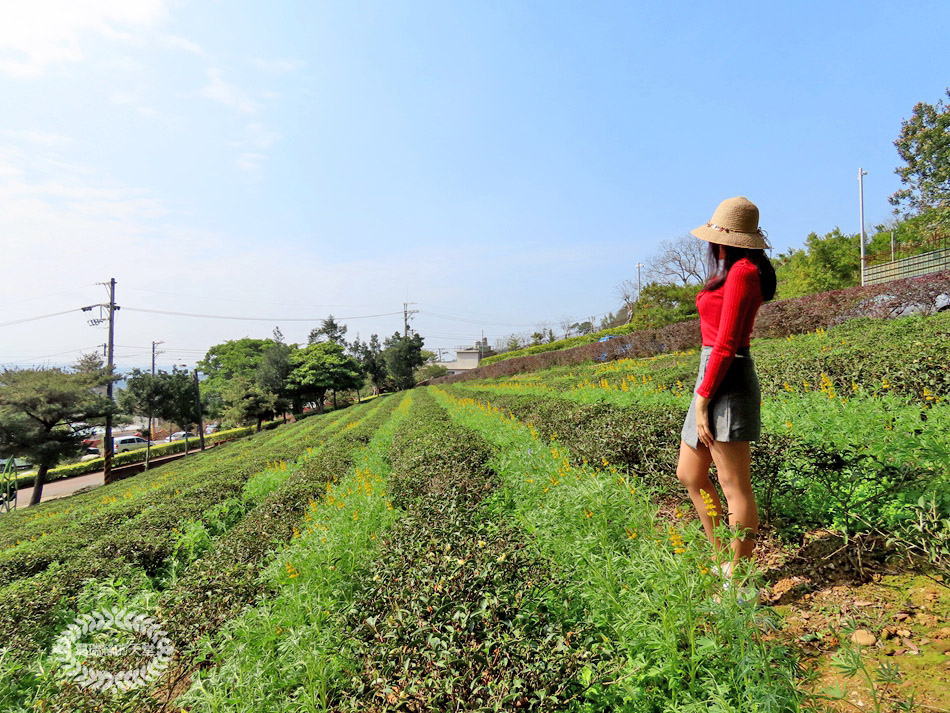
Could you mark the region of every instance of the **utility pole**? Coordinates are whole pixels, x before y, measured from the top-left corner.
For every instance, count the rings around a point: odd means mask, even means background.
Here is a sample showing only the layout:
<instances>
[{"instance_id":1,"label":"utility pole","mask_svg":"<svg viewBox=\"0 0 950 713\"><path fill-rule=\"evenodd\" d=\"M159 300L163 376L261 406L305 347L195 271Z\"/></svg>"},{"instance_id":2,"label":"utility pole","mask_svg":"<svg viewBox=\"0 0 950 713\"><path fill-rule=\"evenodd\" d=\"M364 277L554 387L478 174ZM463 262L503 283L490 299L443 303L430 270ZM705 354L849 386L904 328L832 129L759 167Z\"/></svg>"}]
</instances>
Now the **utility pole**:
<instances>
[{"instance_id":1,"label":"utility pole","mask_svg":"<svg viewBox=\"0 0 950 713\"><path fill-rule=\"evenodd\" d=\"M114 321L115 313L118 308L115 303L115 279L111 278L108 284L110 297L109 301L107 370L110 378L107 385L107 396L110 402L110 409L106 416L104 440L105 449L104 458L104 484L109 484L112 480L113 441L112 436L112 429L113 421L111 409L113 398L114 340Z\"/></svg>"},{"instance_id":2,"label":"utility pole","mask_svg":"<svg viewBox=\"0 0 950 713\"><path fill-rule=\"evenodd\" d=\"M865 250L865 238L864 207L863 178L868 172L863 170L863 168L859 168L858 180L859 182L859 203L860 225L860 248L861 270L860 274L861 278L860 285L865 286L866 261Z\"/></svg>"},{"instance_id":3,"label":"utility pole","mask_svg":"<svg viewBox=\"0 0 950 713\"><path fill-rule=\"evenodd\" d=\"M419 310L411 310L407 308L411 304L416 304L415 302L408 302L404 302L404 336L408 338L409 324L409 320L410 316L419 312Z\"/></svg>"},{"instance_id":4,"label":"utility pole","mask_svg":"<svg viewBox=\"0 0 950 713\"><path fill-rule=\"evenodd\" d=\"M105 304L95 304L84 307L80 310L87 313L96 307L100 308L100 317L87 320L89 326L96 326L108 321L108 339L105 348L105 354L107 361L107 371L109 379L107 386L107 396L110 402L110 408L105 419L105 432L103 440L104 452L104 484L111 483L111 472L113 456L112 427L113 422L111 408L113 396L114 340L114 322L115 312L121 308L115 304L115 288L116 282L113 277L108 283L98 283L107 287L109 291L109 302ZM108 318L103 317L101 312L108 308Z\"/></svg>"},{"instance_id":5,"label":"utility pole","mask_svg":"<svg viewBox=\"0 0 950 713\"><path fill-rule=\"evenodd\" d=\"M152 353L151 372L154 377L156 370L156 358L157 354L163 353L163 350L156 350L157 345L163 344L163 341L152 341Z\"/></svg>"},{"instance_id":6,"label":"utility pole","mask_svg":"<svg viewBox=\"0 0 950 713\"><path fill-rule=\"evenodd\" d=\"M640 298L641 290L641 269L644 265L640 261L636 265L638 277L638 285L637 300L641 299Z\"/></svg>"},{"instance_id":7,"label":"utility pole","mask_svg":"<svg viewBox=\"0 0 950 713\"><path fill-rule=\"evenodd\" d=\"M200 450L205 450L205 445L203 419L199 386L198 371L197 366L193 371L194 385L197 409L199 438L200 444Z\"/></svg>"},{"instance_id":8,"label":"utility pole","mask_svg":"<svg viewBox=\"0 0 950 713\"><path fill-rule=\"evenodd\" d=\"M153 416L150 403L148 422L148 440L146 452L145 466L145 470L148 470L150 462L150 453L151 443L154 439L153 428ZM152 354L151 373L154 378L156 371L156 355L163 352L160 350L156 350L157 345L165 343L162 341L152 341Z\"/></svg>"}]
</instances>

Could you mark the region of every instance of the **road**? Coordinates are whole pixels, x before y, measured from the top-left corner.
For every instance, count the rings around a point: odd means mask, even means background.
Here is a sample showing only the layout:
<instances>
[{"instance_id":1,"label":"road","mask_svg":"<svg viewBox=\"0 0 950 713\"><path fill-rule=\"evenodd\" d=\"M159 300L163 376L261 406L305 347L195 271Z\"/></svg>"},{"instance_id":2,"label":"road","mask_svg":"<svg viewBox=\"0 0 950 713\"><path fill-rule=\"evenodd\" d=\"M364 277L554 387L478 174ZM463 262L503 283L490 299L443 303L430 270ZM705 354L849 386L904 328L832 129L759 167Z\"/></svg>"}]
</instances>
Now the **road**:
<instances>
[{"instance_id":1,"label":"road","mask_svg":"<svg viewBox=\"0 0 950 713\"><path fill-rule=\"evenodd\" d=\"M44 484L41 501L45 502L70 495L83 488L90 486L101 486L104 482L104 471L99 471L79 476L54 481ZM19 489L17 499L17 508L28 507L33 493L33 487ZM153 458L152 462L155 467L163 463L180 458L184 454L177 454L161 458ZM189 454L199 452L200 448L189 449Z\"/></svg>"}]
</instances>

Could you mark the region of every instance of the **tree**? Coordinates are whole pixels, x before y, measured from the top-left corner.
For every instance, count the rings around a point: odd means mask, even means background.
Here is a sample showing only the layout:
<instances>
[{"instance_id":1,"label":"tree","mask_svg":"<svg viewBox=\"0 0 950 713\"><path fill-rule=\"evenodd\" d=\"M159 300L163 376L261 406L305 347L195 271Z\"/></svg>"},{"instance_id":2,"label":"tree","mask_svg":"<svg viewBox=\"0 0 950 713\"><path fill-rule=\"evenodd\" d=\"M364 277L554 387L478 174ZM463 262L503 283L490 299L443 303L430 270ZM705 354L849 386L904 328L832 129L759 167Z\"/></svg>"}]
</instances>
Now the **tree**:
<instances>
[{"instance_id":1,"label":"tree","mask_svg":"<svg viewBox=\"0 0 950 713\"><path fill-rule=\"evenodd\" d=\"M385 348L383 352L383 357L388 375L396 389L407 389L415 386L414 372L416 368L422 366L425 360L422 354L424 342L423 338L415 332L408 336L404 336L396 332L393 336L385 340Z\"/></svg>"},{"instance_id":2,"label":"tree","mask_svg":"<svg viewBox=\"0 0 950 713\"><path fill-rule=\"evenodd\" d=\"M513 351L522 348L526 341L523 335L512 333L507 336L505 340L505 351Z\"/></svg>"},{"instance_id":3,"label":"tree","mask_svg":"<svg viewBox=\"0 0 950 713\"><path fill-rule=\"evenodd\" d=\"M69 372L54 368L44 369L38 368L23 370L4 369L0 376L0 449L10 457L21 456L38 467L30 505L40 502L47 472L64 458L81 452L83 439L90 433L89 422L103 416L112 409L112 404L100 391L110 378L102 371L85 371Z\"/></svg>"},{"instance_id":4,"label":"tree","mask_svg":"<svg viewBox=\"0 0 950 713\"><path fill-rule=\"evenodd\" d=\"M225 418L233 423L240 424L255 422L257 432L261 430L264 419L273 416L275 412L275 398L274 394L266 392L254 381L243 375L238 375L231 380L225 388L223 395L226 404Z\"/></svg>"},{"instance_id":5,"label":"tree","mask_svg":"<svg viewBox=\"0 0 950 713\"><path fill-rule=\"evenodd\" d=\"M640 299L636 302L634 317L631 323L638 329L657 329L670 324L697 318L697 310L695 304L696 296L702 287L698 284L685 286L672 284L651 283L644 287Z\"/></svg>"},{"instance_id":6,"label":"tree","mask_svg":"<svg viewBox=\"0 0 950 713\"><path fill-rule=\"evenodd\" d=\"M338 323L332 314L321 321L321 326L312 330L309 335L309 344L312 345L326 341L330 341L346 347L345 335L348 329L346 325Z\"/></svg>"},{"instance_id":7,"label":"tree","mask_svg":"<svg viewBox=\"0 0 950 713\"><path fill-rule=\"evenodd\" d=\"M104 374L105 366L103 358L96 353L83 353L72 366L72 370L79 373L98 374Z\"/></svg>"},{"instance_id":8,"label":"tree","mask_svg":"<svg viewBox=\"0 0 950 713\"><path fill-rule=\"evenodd\" d=\"M823 236L812 233L807 237L805 249L794 249L776 257L776 275L778 282L778 294L785 298L850 287L860 283L860 236L856 234L844 234L838 227Z\"/></svg>"},{"instance_id":9,"label":"tree","mask_svg":"<svg viewBox=\"0 0 950 713\"><path fill-rule=\"evenodd\" d=\"M648 259L646 274L650 282L663 283L671 282L685 286L696 284L704 284L708 276L708 265L707 261L708 243L687 234L675 239L661 241L658 252Z\"/></svg>"},{"instance_id":10,"label":"tree","mask_svg":"<svg viewBox=\"0 0 950 713\"><path fill-rule=\"evenodd\" d=\"M126 381L127 387L119 396L119 402L123 411L140 415L151 415L178 425L181 429L188 431L195 427L200 419L199 405L192 374L186 369L173 368L171 372L161 370L155 374L136 369L132 370ZM242 379L247 377L239 376L234 379Z\"/></svg>"},{"instance_id":11,"label":"tree","mask_svg":"<svg viewBox=\"0 0 950 713\"><path fill-rule=\"evenodd\" d=\"M446 375L448 373L448 369L445 365L430 363L424 365L417 370L415 376L416 381L420 382Z\"/></svg>"},{"instance_id":12,"label":"tree","mask_svg":"<svg viewBox=\"0 0 950 713\"><path fill-rule=\"evenodd\" d=\"M162 377L163 372L153 374L149 371L134 369L125 376L126 387L117 394L118 407L123 413L140 416L161 418L167 398L166 380ZM151 439L153 434L149 433L147 438Z\"/></svg>"},{"instance_id":13,"label":"tree","mask_svg":"<svg viewBox=\"0 0 950 713\"><path fill-rule=\"evenodd\" d=\"M244 338L237 340L230 340L212 347L208 351L204 359L198 363L198 368L206 377L202 384L203 389L222 394L230 380L240 375L252 381L256 380L257 371L264 359L265 352L274 345L274 341L269 339Z\"/></svg>"},{"instance_id":14,"label":"tree","mask_svg":"<svg viewBox=\"0 0 950 713\"><path fill-rule=\"evenodd\" d=\"M902 212L907 217L930 212L943 225L950 223L950 107L941 100L935 106L921 101L915 106L911 118L902 122L900 135L894 143L898 153L905 164L894 170L905 187L893 194L889 199L898 214ZM946 94L950 98L950 88Z\"/></svg>"},{"instance_id":15,"label":"tree","mask_svg":"<svg viewBox=\"0 0 950 713\"><path fill-rule=\"evenodd\" d=\"M287 380L292 369L291 360L295 347L284 343L282 334L279 329L275 328L273 336L273 343L265 348L256 375L256 382L263 391L274 395L274 406L277 413L285 413L290 404L287 394Z\"/></svg>"},{"instance_id":16,"label":"tree","mask_svg":"<svg viewBox=\"0 0 950 713\"><path fill-rule=\"evenodd\" d=\"M623 302L621 310L625 313L625 319L623 324L629 323L632 319L638 297L638 284L629 279L625 279L615 285L615 296Z\"/></svg>"},{"instance_id":17,"label":"tree","mask_svg":"<svg viewBox=\"0 0 950 713\"><path fill-rule=\"evenodd\" d=\"M327 341L308 346L293 353L292 362L293 368L288 377L287 387L296 408L302 410L303 404L310 402L315 403L319 413L323 413L323 405L326 394L331 389L335 391L350 389L358 389L363 383L364 374L357 360L345 354L343 346L333 341Z\"/></svg>"},{"instance_id":18,"label":"tree","mask_svg":"<svg viewBox=\"0 0 950 713\"><path fill-rule=\"evenodd\" d=\"M351 354L360 364L363 371L369 379L373 387L374 394L378 395L385 381L387 375L385 361L382 355L383 349L379 341L378 335L372 334L368 342L361 342L358 337L350 347Z\"/></svg>"}]
</instances>

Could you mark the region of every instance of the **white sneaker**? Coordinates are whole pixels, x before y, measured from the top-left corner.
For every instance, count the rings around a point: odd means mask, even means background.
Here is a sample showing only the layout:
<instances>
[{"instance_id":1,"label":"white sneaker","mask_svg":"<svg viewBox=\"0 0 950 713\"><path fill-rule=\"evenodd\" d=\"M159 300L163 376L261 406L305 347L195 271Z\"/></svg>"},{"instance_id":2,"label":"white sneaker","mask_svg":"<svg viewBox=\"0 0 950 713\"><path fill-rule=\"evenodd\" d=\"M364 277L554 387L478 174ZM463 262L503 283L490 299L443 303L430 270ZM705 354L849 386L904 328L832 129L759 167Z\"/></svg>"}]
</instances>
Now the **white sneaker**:
<instances>
[{"instance_id":1,"label":"white sneaker","mask_svg":"<svg viewBox=\"0 0 950 713\"><path fill-rule=\"evenodd\" d=\"M718 576L726 582L727 582L731 579L732 571L732 561L728 561L718 565L713 564L712 572Z\"/></svg>"}]
</instances>

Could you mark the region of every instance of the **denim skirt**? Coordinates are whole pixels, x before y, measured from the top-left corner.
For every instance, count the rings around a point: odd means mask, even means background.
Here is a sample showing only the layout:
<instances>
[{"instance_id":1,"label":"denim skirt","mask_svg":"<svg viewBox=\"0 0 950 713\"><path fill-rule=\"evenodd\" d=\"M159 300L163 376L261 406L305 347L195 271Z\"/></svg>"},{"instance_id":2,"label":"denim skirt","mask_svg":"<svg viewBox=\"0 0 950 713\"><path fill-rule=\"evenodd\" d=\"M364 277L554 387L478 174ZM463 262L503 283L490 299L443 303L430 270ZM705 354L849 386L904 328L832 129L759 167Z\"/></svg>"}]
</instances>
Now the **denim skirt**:
<instances>
[{"instance_id":1,"label":"denim skirt","mask_svg":"<svg viewBox=\"0 0 950 713\"><path fill-rule=\"evenodd\" d=\"M760 414L761 398L760 386L750 351L748 347L738 350L723 379L713 396L708 407L710 430L715 441L757 441L761 433L761 418ZM686 416L681 435L682 440L694 448L699 447L695 410L696 406L695 390L702 383L712 347L704 346L701 352L700 364L692 401Z\"/></svg>"}]
</instances>

